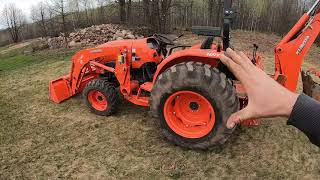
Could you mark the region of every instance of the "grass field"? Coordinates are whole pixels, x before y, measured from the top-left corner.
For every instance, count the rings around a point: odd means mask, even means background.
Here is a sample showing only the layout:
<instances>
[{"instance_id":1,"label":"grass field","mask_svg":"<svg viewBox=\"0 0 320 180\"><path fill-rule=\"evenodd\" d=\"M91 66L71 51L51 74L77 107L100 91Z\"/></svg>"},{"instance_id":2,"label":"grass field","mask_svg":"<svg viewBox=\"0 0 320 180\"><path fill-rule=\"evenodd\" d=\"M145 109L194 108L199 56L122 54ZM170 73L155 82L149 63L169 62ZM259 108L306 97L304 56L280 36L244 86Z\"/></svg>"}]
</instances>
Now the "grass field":
<instances>
[{"instance_id":1,"label":"grass field","mask_svg":"<svg viewBox=\"0 0 320 180\"><path fill-rule=\"evenodd\" d=\"M180 179L255 179L259 178L268 179L320 179L320 149L310 144L307 138L297 130L286 125L286 119L276 118L269 120L263 120L261 126L252 128L242 127L237 131L223 149L209 152L186 150L168 143L157 129L148 113L148 109L135 106L123 101L117 114L112 117L99 117L90 113L82 102L81 97L77 96L66 102L59 105L52 103L48 100L48 81L68 72L70 67L70 58L76 50L52 50L25 56L22 52L26 47L0 55L0 179L56 179L60 178L103 179ZM267 71L272 73L273 67L273 61L272 48L279 39L276 35L256 34L238 31L234 33L234 46L239 49L250 50L252 42L260 44ZM304 67L316 67L320 68L319 57L320 48L314 47L307 59ZM201 38L188 36L181 40L186 43L195 42Z\"/></svg>"}]
</instances>

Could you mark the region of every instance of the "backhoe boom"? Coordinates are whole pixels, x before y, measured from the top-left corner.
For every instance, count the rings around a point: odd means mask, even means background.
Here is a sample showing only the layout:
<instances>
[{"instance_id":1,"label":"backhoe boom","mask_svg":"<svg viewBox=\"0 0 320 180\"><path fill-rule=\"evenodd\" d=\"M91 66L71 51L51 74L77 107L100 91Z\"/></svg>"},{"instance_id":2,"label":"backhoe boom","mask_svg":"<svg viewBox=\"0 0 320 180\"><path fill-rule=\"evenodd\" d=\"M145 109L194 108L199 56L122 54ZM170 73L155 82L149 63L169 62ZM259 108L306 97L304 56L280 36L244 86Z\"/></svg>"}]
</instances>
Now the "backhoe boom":
<instances>
[{"instance_id":1,"label":"backhoe boom","mask_svg":"<svg viewBox=\"0 0 320 180\"><path fill-rule=\"evenodd\" d=\"M285 76L286 80L284 84L285 87L294 92L297 90L297 86L302 64L305 57L317 38L320 32L320 13L319 9L320 5L320 0L317 0L309 12L305 13L296 24L290 31L275 48L275 74L280 74Z\"/></svg>"}]
</instances>

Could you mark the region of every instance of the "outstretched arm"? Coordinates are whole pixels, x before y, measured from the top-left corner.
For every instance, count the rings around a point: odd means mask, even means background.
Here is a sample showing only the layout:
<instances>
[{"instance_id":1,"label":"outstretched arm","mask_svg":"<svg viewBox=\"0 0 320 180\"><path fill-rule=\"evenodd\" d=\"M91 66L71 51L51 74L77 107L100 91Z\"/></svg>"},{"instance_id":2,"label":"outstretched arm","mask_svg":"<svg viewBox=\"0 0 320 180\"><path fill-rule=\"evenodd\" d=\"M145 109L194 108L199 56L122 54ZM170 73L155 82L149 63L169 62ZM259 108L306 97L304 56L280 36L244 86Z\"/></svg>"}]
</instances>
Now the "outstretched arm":
<instances>
[{"instance_id":1,"label":"outstretched arm","mask_svg":"<svg viewBox=\"0 0 320 180\"><path fill-rule=\"evenodd\" d=\"M298 94L293 93L285 88L268 76L265 72L253 65L250 59L242 52L236 52L229 48L223 56L222 54L221 60L233 73L242 83L247 92L249 101L248 106L244 109L232 115L229 119L227 124L228 128L234 128L239 123L244 120L256 118L266 118L279 116L290 117L288 124L293 125L304 132L309 137L313 143L319 145L320 138L320 103L304 95L299 96Z\"/></svg>"},{"instance_id":2,"label":"outstretched arm","mask_svg":"<svg viewBox=\"0 0 320 180\"><path fill-rule=\"evenodd\" d=\"M302 94L303 95L300 95L294 107L291 115L288 121L288 125L290 125L294 126L306 134L312 143L320 147L320 103L306 95Z\"/></svg>"}]
</instances>

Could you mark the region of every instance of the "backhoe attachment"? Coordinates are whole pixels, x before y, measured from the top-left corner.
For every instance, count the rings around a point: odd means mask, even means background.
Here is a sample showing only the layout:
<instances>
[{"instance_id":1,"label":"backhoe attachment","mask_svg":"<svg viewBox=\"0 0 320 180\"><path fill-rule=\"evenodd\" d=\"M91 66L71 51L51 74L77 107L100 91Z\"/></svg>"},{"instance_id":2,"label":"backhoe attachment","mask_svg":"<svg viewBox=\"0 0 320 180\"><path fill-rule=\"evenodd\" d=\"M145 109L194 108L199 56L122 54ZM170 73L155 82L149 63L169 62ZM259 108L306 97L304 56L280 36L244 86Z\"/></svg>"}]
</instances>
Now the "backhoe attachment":
<instances>
[{"instance_id":1,"label":"backhoe attachment","mask_svg":"<svg viewBox=\"0 0 320 180\"><path fill-rule=\"evenodd\" d=\"M299 75L303 61L305 57L309 51L316 40L320 32L320 0L316 0L314 4L311 9L300 18L300 19L284 38L280 42L275 49L275 73L280 75L284 78L283 85L292 92L296 92L298 85L299 79ZM307 71L302 71L303 89L304 93L320 101L320 85L316 82L320 76L320 72L317 72L315 69L311 69Z\"/></svg>"}]
</instances>

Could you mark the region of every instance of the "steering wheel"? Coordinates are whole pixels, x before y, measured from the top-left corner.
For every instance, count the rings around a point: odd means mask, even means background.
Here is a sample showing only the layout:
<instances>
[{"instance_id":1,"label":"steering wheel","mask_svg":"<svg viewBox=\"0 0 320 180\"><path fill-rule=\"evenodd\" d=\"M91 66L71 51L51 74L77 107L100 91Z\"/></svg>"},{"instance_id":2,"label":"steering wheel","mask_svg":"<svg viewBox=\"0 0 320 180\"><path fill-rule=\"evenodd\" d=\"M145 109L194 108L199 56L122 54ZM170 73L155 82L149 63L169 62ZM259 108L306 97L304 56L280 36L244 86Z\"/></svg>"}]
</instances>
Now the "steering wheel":
<instances>
[{"instance_id":1,"label":"steering wheel","mask_svg":"<svg viewBox=\"0 0 320 180\"><path fill-rule=\"evenodd\" d=\"M175 45L175 43L173 42L174 41L165 36L160 34L154 34L153 37L157 39L160 43L166 46L167 45Z\"/></svg>"}]
</instances>

